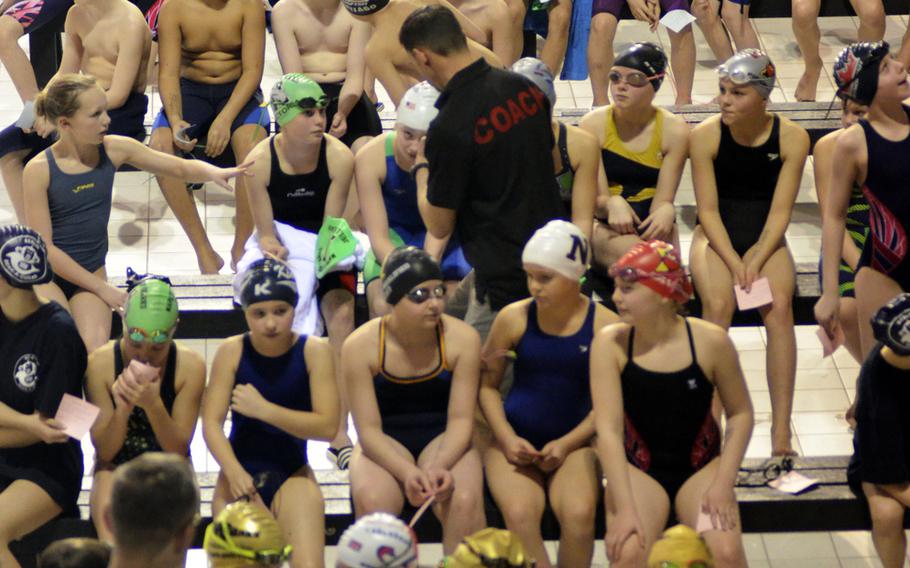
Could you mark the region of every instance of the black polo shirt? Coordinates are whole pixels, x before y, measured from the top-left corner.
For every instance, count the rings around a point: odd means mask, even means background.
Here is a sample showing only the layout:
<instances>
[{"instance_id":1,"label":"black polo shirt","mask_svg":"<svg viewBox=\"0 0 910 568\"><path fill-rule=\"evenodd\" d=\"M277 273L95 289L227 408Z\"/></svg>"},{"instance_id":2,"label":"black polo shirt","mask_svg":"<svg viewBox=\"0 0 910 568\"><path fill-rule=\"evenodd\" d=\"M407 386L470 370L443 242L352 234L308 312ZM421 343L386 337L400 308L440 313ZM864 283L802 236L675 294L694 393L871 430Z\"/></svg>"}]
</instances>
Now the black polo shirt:
<instances>
[{"instance_id":1,"label":"black polo shirt","mask_svg":"<svg viewBox=\"0 0 910 568\"><path fill-rule=\"evenodd\" d=\"M554 174L552 157L553 139L548 99L538 88L520 75L491 67L482 58L453 75L436 103L440 112L429 128L426 151L429 167L428 201L435 206L455 210L457 231L467 259L475 269L478 292L487 296L494 311L529 295L521 261L522 247L536 230L554 218L566 218Z\"/></svg>"}]
</instances>

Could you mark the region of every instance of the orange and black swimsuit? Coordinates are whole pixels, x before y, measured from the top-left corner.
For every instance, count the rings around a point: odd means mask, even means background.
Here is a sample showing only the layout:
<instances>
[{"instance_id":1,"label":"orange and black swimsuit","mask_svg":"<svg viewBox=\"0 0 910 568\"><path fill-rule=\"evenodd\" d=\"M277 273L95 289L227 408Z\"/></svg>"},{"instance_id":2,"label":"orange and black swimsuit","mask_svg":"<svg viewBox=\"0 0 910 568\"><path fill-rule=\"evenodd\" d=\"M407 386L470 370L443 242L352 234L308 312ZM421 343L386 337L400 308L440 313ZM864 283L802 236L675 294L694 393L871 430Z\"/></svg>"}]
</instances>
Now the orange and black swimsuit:
<instances>
[{"instance_id":1,"label":"orange and black swimsuit","mask_svg":"<svg viewBox=\"0 0 910 568\"><path fill-rule=\"evenodd\" d=\"M436 368L427 374L411 377L397 377L388 373L385 367L386 318L381 318L380 331L379 372L373 378L376 397L384 433L401 443L416 459L429 443L446 429L452 373L447 364L444 335L441 324L436 328L439 358Z\"/></svg>"}]
</instances>

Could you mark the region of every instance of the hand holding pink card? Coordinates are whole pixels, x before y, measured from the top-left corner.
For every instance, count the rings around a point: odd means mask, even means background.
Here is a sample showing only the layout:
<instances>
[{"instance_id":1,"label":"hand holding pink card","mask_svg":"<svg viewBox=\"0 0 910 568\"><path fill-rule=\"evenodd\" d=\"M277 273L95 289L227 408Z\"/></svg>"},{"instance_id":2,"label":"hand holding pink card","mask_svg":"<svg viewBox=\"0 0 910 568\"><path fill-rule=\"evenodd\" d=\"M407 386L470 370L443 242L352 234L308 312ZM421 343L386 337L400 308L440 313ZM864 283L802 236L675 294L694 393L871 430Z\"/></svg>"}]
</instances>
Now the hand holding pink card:
<instances>
[{"instance_id":1,"label":"hand holding pink card","mask_svg":"<svg viewBox=\"0 0 910 568\"><path fill-rule=\"evenodd\" d=\"M733 285L739 311L743 311L753 309L773 303L773 298L769 282L767 277L763 277L754 281L751 286L750 291L746 292L743 288L738 285Z\"/></svg>"},{"instance_id":2,"label":"hand holding pink card","mask_svg":"<svg viewBox=\"0 0 910 568\"><path fill-rule=\"evenodd\" d=\"M835 334L833 338L830 338L823 327L818 328L817 333L823 348L823 357L830 357L838 348L844 344L845 340L844 332L840 325L835 326Z\"/></svg>"},{"instance_id":3,"label":"hand holding pink card","mask_svg":"<svg viewBox=\"0 0 910 568\"><path fill-rule=\"evenodd\" d=\"M75 439L80 440L88 433L98 416L100 409L96 406L82 399L69 394L64 394L59 406L55 419L65 426L64 431L65 433Z\"/></svg>"}]
</instances>

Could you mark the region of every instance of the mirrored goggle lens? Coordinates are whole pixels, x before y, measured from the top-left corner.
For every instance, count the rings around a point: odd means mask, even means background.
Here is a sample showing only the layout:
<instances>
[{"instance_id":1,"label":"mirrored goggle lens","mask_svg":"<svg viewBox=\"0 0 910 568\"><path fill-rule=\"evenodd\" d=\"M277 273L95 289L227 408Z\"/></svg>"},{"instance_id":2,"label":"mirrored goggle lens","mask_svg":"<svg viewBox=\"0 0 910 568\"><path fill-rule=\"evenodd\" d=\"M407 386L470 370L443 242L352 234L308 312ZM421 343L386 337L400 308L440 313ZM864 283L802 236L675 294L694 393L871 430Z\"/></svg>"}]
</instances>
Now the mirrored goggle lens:
<instances>
[{"instance_id":1,"label":"mirrored goggle lens","mask_svg":"<svg viewBox=\"0 0 910 568\"><path fill-rule=\"evenodd\" d=\"M432 288L427 287L418 288L411 291L407 294L408 299L417 304L421 304L433 297L439 299L444 298L448 289L445 284L441 284Z\"/></svg>"},{"instance_id":2,"label":"mirrored goggle lens","mask_svg":"<svg viewBox=\"0 0 910 568\"><path fill-rule=\"evenodd\" d=\"M646 86L649 82L650 78L642 73L630 73L624 77L622 74L616 71L611 71L608 76L610 82L615 83L624 82L630 86L638 88ZM653 77L655 78L661 76L658 75Z\"/></svg>"},{"instance_id":3,"label":"mirrored goggle lens","mask_svg":"<svg viewBox=\"0 0 910 568\"><path fill-rule=\"evenodd\" d=\"M718 74L720 78L727 79L737 85L746 85L757 79L745 70L737 69L730 71L722 67L718 69Z\"/></svg>"},{"instance_id":4,"label":"mirrored goggle lens","mask_svg":"<svg viewBox=\"0 0 910 568\"><path fill-rule=\"evenodd\" d=\"M154 344L159 344L164 343L171 339L172 330L156 330L150 332L140 328L130 328L128 331L128 335L131 340L135 342L140 343L144 341L148 341Z\"/></svg>"}]
</instances>

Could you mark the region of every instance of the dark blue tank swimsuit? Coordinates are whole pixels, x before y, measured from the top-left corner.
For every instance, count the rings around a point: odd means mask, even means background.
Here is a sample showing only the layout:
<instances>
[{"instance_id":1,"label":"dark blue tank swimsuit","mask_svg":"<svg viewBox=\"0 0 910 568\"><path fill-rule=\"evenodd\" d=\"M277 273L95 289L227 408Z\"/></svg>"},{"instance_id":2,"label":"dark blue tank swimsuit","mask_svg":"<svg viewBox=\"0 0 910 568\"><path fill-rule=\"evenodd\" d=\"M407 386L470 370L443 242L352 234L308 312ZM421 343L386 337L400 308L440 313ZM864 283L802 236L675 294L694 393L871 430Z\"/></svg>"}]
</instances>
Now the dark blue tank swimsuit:
<instances>
[{"instance_id":1,"label":"dark blue tank swimsuit","mask_svg":"<svg viewBox=\"0 0 910 568\"><path fill-rule=\"evenodd\" d=\"M590 302L587 315L580 329L570 336L556 336L545 333L539 327L536 302L529 303L526 330L515 349L514 383L504 403L506 417L517 435L527 440L539 451L547 443L563 436L578 426L588 415L592 408L589 369L589 349L594 333L595 302Z\"/></svg>"},{"instance_id":2,"label":"dark blue tank swimsuit","mask_svg":"<svg viewBox=\"0 0 910 568\"><path fill-rule=\"evenodd\" d=\"M229 439L238 461L251 476L264 503L268 506L283 483L307 463L307 440L298 438L276 427L232 411L232 425ZM310 384L304 353L307 336L301 335L289 351L277 357L263 356L254 349L248 333L243 336L243 349L235 377L235 385L252 384L267 401L295 411L312 411Z\"/></svg>"},{"instance_id":3,"label":"dark blue tank swimsuit","mask_svg":"<svg viewBox=\"0 0 910 568\"><path fill-rule=\"evenodd\" d=\"M385 351L386 318L382 318L380 325L380 349L379 360L380 372L374 376L373 381L383 432L403 445L416 460L428 444L446 430L452 374L446 362L444 334L440 323L437 328L439 360L434 370L424 375L411 377L398 377L390 374L385 367Z\"/></svg>"}]
</instances>

